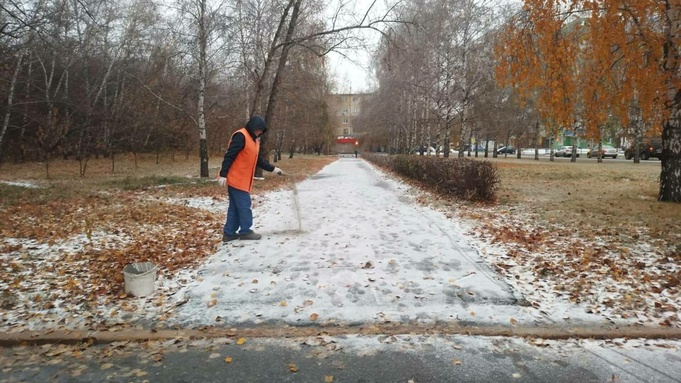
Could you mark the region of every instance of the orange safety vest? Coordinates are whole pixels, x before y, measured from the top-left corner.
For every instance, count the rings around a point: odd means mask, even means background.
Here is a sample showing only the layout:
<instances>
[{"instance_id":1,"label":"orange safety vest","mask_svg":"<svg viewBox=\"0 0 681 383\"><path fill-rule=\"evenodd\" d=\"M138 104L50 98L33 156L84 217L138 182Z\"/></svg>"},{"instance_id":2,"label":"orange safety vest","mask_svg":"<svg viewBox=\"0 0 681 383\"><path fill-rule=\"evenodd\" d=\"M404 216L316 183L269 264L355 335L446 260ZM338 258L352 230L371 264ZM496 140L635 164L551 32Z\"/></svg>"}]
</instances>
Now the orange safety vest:
<instances>
[{"instance_id":1,"label":"orange safety vest","mask_svg":"<svg viewBox=\"0 0 681 383\"><path fill-rule=\"evenodd\" d=\"M252 188L256 165L259 152L260 140L254 140L245 127L233 133L232 138L236 133L241 132L245 138L245 146L239 153L232 164L228 172L227 181L228 185L237 189L250 192ZM231 144L231 137L227 147Z\"/></svg>"}]
</instances>

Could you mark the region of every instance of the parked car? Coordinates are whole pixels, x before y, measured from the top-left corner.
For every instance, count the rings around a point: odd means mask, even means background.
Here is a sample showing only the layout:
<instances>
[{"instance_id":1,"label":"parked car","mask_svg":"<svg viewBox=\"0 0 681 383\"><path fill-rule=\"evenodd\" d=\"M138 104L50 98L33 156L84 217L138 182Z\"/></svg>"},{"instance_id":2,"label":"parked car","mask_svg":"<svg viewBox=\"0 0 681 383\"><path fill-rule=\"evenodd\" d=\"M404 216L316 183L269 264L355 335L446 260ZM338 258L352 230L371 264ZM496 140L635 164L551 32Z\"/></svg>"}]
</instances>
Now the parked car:
<instances>
[{"instance_id":1,"label":"parked car","mask_svg":"<svg viewBox=\"0 0 681 383\"><path fill-rule=\"evenodd\" d=\"M514 154L516 153L516 149L512 146L508 145L510 146L503 146L497 149L497 154Z\"/></svg>"},{"instance_id":2,"label":"parked car","mask_svg":"<svg viewBox=\"0 0 681 383\"><path fill-rule=\"evenodd\" d=\"M639 148L640 150L640 159L647 160L652 157L660 158L662 153L662 144L661 139L654 139L650 141L645 143L641 143ZM624 155L627 160L634 158L635 150L633 145L628 147L625 151Z\"/></svg>"},{"instance_id":3,"label":"parked car","mask_svg":"<svg viewBox=\"0 0 681 383\"><path fill-rule=\"evenodd\" d=\"M555 151L555 156L560 157L571 157L573 152L573 147L571 146L563 146ZM577 152L576 157L579 157L579 152Z\"/></svg>"},{"instance_id":4,"label":"parked car","mask_svg":"<svg viewBox=\"0 0 681 383\"><path fill-rule=\"evenodd\" d=\"M610 157L614 159L618 157L618 150L610 145L601 145L601 150L600 154L602 158ZM598 146L594 146L588 150L587 155L588 158L597 157L599 153Z\"/></svg>"},{"instance_id":5,"label":"parked car","mask_svg":"<svg viewBox=\"0 0 681 383\"><path fill-rule=\"evenodd\" d=\"M431 147L433 146L428 147L422 146L424 147L417 147L419 146L415 147L410 150L410 154L421 154L422 150L424 155L433 155L436 153L435 148Z\"/></svg>"}]
</instances>

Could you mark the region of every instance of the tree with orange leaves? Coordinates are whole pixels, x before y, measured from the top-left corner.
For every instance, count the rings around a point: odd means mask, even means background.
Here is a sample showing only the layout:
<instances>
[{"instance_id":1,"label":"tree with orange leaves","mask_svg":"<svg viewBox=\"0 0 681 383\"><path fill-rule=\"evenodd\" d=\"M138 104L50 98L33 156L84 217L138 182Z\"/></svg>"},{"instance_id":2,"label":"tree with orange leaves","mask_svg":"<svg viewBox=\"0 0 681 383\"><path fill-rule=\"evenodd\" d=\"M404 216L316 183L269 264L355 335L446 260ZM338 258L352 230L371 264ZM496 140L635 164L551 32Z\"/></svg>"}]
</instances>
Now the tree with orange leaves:
<instances>
[{"instance_id":1,"label":"tree with orange leaves","mask_svg":"<svg viewBox=\"0 0 681 383\"><path fill-rule=\"evenodd\" d=\"M500 61L496 69L496 77L504 85L509 85L516 88L523 102L531 98L535 100L539 114L554 137L559 129L573 126L575 117L577 77L574 72L576 59L574 39L575 29L569 28L566 20L558 17L558 4L554 3L551 7L525 7L523 12L509 22L499 43L496 47L496 53Z\"/></svg>"},{"instance_id":2,"label":"tree with orange leaves","mask_svg":"<svg viewBox=\"0 0 681 383\"><path fill-rule=\"evenodd\" d=\"M577 119L585 128L588 136L599 139L601 128L609 116L617 117L625 125L629 118L629 107L633 100L640 109L641 117L652 125L656 133L661 133L663 145L661 158L662 162L658 200L679 203L681 198L681 3L677 0L524 0L523 11L507 25L503 41L497 48L498 58L497 77L503 84L515 87L526 97L532 93L537 95L537 103L544 119L552 127L568 127Z\"/></svg>"}]
</instances>

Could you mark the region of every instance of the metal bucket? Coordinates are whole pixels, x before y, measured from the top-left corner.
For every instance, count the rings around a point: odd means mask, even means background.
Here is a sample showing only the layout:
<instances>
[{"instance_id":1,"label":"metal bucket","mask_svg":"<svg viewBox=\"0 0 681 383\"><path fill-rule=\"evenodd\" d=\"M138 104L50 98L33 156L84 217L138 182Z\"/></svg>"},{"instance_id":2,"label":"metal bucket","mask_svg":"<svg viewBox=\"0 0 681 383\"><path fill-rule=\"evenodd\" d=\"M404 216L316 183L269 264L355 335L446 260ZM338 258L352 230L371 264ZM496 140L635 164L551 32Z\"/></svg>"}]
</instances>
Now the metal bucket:
<instances>
[{"instance_id":1,"label":"metal bucket","mask_svg":"<svg viewBox=\"0 0 681 383\"><path fill-rule=\"evenodd\" d=\"M155 283L157 270L157 266L150 262L144 262L140 263L133 263L126 266L123 271L125 284L125 293L131 295L139 297L153 294L155 287Z\"/></svg>"}]
</instances>

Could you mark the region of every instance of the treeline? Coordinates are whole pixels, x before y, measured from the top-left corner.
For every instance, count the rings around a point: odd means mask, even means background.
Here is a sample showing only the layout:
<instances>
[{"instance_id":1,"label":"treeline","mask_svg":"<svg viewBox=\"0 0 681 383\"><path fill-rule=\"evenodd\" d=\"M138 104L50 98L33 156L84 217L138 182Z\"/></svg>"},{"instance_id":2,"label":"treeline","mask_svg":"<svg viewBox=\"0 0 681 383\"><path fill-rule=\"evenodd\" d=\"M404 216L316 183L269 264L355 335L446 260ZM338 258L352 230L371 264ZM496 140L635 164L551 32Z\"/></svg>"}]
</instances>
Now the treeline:
<instances>
[{"instance_id":1,"label":"treeline","mask_svg":"<svg viewBox=\"0 0 681 383\"><path fill-rule=\"evenodd\" d=\"M325 99L331 88L328 78L324 53L329 51L329 41L314 37L326 29L320 18L322 8L312 2L305 8L301 7L302 0L213 2L206 0L181 0L170 2L147 0L33 0L24 2L10 1L0 8L0 161L50 161L58 156L81 161L81 175L85 175L88 160L96 156L114 157L120 153L148 153L175 152L195 155L201 146L202 163L209 153L222 153L231 134L253 114L267 114L270 130L268 144L269 149L320 151L332 141L333 133ZM297 38L304 39L305 45L292 42Z\"/></svg>"},{"instance_id":2,"label":"treeline","mask_svg":"<svg viewBox=\"0 0 681 383\"><path fill-rule=\"evenodd\" d=\"M405 24L395 28L383 38L374 59L379 87L374 98L363 108L361 118L365 125L372 126L365 139L374 148L395 153L413 153L416 149L433 147L447 158L451 149L458 149L460 157L474 143L493 141L495 145L508 144L523 147L548 146L548 137L532 102L520 106L516 93L511 89L497 86L495 79L495 62L494 51L497 29L517 10L517 6L488 1L456 0L425 0L402 2L401 11L405 17L415 21L413 25ZM490 152L496 153L496 147L489 147Z\"/></svg>"}]
</instances>

